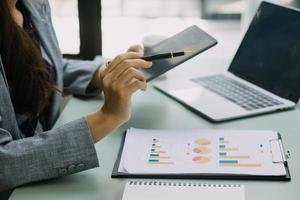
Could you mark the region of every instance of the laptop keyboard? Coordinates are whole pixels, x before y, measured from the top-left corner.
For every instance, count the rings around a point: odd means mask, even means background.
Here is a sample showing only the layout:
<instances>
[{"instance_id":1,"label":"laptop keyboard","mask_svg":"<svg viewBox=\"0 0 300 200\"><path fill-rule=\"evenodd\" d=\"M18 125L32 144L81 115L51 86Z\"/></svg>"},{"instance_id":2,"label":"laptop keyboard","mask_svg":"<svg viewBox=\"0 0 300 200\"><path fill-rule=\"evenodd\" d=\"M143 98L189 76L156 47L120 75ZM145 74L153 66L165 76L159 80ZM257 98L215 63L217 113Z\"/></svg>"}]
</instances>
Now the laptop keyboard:
<instances>
[{"instance_id":1,"label":"laptop keyboard","mask_svg":"<svg viewBox=\"0 0 300 200\"><path fill-rule=\"evenodd\" d=\"M192 81L221 96L243 108L248 111L281 105L284 104L283 103L271 97L244 84L233 79L231 79L223 75L213 75L215 76L204 77L192 79Z\"/></svg>"}]
</instances>

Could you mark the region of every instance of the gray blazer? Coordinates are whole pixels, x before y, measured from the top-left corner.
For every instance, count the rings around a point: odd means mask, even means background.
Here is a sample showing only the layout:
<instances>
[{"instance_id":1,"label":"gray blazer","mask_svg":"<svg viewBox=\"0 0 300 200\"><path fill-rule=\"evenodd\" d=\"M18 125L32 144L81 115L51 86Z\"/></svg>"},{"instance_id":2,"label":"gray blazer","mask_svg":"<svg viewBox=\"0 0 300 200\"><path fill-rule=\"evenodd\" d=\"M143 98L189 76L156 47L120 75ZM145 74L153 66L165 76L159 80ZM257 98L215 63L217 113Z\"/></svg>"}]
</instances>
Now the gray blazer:
<instances>
[{"instance_id":1,"label":"gray blazer","mask_svg":"<svg viewBox=\"0 0 300 200\"><path fill-rule=\"evenodd\" d=\"M9 189L28 183L67 175L88 169L98 167L98 160L87 122L82 118L51 131L36 133L34 137L25 138L21 131L19 130L11 100L3 66L0 54L0 192ZM101 62L96 63L88 61L74 61L63 59L58 44L52 24L50 13L50 7L47 0L23 0L24 4L31 13L33 20L41 39L42 47L42 54L45 59L56 68L57 74L57 86L66 93L81 95L94 95L92 94L86 94L86 90L95 72L99 67ZM49 118L49 125L52 127L59 115L60 103L62 97L60 93L56 93L51 104L51 110Z\"/></svg>"}]
</instances>

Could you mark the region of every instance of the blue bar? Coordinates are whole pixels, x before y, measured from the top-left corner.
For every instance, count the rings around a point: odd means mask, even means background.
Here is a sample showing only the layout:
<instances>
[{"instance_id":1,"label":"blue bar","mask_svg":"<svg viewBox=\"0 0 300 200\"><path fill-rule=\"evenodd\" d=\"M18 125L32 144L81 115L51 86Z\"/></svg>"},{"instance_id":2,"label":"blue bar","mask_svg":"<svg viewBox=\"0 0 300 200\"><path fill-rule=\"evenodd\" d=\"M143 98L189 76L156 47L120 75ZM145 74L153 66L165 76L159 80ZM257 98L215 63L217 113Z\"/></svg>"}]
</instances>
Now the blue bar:
<instances>
[{"instance_id":1,"label":"blue bar","mask_svg":"<svg viewBox=\"0 0 300 200\"><path fill-rule=\"evenodd\" d=\"M150 154L151 157L157 157L161 155L158 154Z\"/></svg>"},{"instance_id":2,"label":"blue bar","mask_svg":"<svg viewBox=\"0 0 300 200\"><path fill-rule=\"evenodd\" d=\"M219 163L222 164L238 164L238 160L220 160Z\"/></svg>"},{"instance_id":3,"label":"blue bar","mask_svg":"<svg viewBox=\"0 0 300 200\"><path fill-rule=\"evenodd\" d=\"M224 138L219 138L220 141L224 141Z\"/></svg>"},{"instance_id":4,"label":"blue bar","mask_svg":"<svg viewBox=\"0 0 300 200\"><path fill-rule=\"evenodd\" d=\"M225 148L227 146L223 145L219 145L219 148Z\"/></svg>"},{"instance_id":5,"label":"blue bar","mask_svg":"<svg viewBox=\"0 0 300 200\"><path fill-rule=\"evenodd\" d=\"M159 160L150 159L149 162L159 162Z\"/></svg>"},{"instance_id":6,"label":"blue bar","mask_svg":"<svg viewBox=\"0 0 300 200\"><path fill-rule=\"evenodd\" d=\"M224 152L220 152L219 155L222 156L226 156L228 154Z\"/></svg>"}]
</instances>

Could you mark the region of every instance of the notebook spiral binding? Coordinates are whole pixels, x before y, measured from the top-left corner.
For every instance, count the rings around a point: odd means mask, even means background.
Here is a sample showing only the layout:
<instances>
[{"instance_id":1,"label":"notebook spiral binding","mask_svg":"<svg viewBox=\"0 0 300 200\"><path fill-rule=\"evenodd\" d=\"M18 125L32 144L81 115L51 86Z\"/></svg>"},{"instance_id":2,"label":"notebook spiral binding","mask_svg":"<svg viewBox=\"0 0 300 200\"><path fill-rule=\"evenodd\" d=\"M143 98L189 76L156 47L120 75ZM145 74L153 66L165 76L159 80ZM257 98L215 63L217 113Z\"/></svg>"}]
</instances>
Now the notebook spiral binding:
<instances>
[{"instance_id":1,"label":"notebook spiral binding","mask_svg":"<svg viewBox=\"0 0 300 200\"><path fill-rule=\"evenodd\" d=\"M129 185L137 185L160 186L175 186L192 187L221 187L219 188L228 187L242 187L242 185L238 184L211 184L199 183L195 183L189 182L191 183L178 182L174 182L156 181L131 181L130 180Z\"/></svg>"}]
</instances>

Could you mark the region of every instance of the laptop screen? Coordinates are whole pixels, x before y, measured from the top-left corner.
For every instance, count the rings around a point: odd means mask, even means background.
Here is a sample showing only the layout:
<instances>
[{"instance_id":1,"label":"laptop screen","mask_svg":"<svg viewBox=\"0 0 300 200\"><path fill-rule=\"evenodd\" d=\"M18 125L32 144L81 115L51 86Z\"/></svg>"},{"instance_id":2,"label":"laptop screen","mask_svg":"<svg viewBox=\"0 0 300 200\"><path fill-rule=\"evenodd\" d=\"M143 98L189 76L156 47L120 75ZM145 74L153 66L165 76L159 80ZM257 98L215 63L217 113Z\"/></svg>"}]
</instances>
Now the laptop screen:
<instances>
[{"instance_id":1,"label":"laptop screen","mask_svg":"<svg viewBox=\"0 0 300 200\"><path fill-rule=\"evenodd\" d=\"M229 69L230 72L269 91L282 97L297 102L300 95L300 12L296 10L291 9L268 3L263 2L257 12L233 60Z\"/></svg>"}]
</instances>

